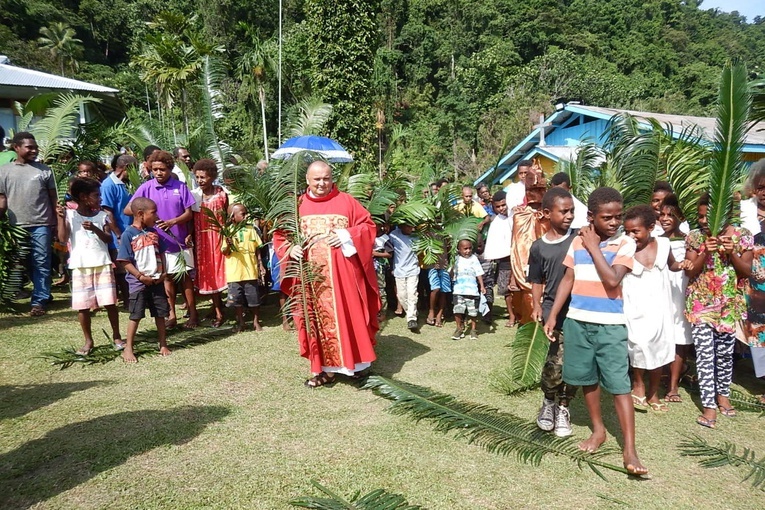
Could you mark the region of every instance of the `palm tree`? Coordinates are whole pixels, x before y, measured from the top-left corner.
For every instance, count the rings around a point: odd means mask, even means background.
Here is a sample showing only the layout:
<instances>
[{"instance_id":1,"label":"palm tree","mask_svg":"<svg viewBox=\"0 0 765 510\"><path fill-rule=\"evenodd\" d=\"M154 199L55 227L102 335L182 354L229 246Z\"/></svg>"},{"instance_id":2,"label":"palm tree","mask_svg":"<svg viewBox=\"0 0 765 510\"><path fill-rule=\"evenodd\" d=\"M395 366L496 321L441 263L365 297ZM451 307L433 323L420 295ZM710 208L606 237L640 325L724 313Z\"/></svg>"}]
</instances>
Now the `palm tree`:
<instances>
[{"instance_id":1,"label":"palm tree","mask_svg":"<svg viewBox=\"0 0 765 510\"><path fill-rule=\"evenodd\" d=\"M242 83L243 89L248 96L257 95L260 104L265 160L269 161L268 141L265 108L266 101L265 84L267 76L275 70L276 66L274 60L275 45L273 40L261 41L250 27L244 23L240 23L240 27L244 28L251 41L250 49L239 58L237 64L237 74Z\"/></svg>"},{"instance_id":2,"label":"palm tree","mask_svg":"<svg viewBox=\"0 0 765 510\"><path fill-rule=\"evenodd\" d=\"M58 62L61 75L65 75L64 70L65 63L69 64L73 72L79 69L79 64L77 59L82 53L82 41L75 37L76 31L63 22L56 22L47 27L40 28L41 37L38 39L38 43L42 49L48 50L52 58Z\"/></svg>"}]
</instances>

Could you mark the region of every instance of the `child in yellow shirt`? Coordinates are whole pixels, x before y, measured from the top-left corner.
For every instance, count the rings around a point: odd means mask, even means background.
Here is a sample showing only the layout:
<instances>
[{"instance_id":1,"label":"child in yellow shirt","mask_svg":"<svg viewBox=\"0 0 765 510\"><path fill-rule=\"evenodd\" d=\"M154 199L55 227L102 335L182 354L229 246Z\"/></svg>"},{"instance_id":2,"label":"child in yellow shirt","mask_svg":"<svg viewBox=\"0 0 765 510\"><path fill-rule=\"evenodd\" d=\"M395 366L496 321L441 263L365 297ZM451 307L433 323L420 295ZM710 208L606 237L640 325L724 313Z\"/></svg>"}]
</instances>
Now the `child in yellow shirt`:
<instances>
[{"instance_id":1,"label":"child in yellow shirt","mask_svg":"<svg viewBox=\"0 0 765 510\"><path fill-rule=\"evenodd\" d=\"M254 227L248 224L239 229L232 237L224 238L222 244L222 252L225 256L225 265L226 281L228 285L228 295L226 306L235 308L237 324L233 331L240 332L245 329L244 318L244 305L253 310L253 330L262 331L258 316L261 298L258 286L259 276L263 270L260 266L258 251L263 242ZM247 216L247 210L243 204L235 204L229 207L230 217L235 223L239 224L245 221Z\"/></svg>"}]
</instances>

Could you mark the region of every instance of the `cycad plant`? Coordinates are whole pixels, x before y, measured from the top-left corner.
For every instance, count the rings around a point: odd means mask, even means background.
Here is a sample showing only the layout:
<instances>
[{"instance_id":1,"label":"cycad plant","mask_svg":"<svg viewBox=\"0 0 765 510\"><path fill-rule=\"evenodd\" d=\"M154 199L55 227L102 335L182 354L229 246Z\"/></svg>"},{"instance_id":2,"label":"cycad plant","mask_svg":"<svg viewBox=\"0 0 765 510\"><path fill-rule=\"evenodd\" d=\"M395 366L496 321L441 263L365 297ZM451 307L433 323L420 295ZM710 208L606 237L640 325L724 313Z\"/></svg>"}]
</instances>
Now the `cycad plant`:
<instances>
[{"instance_id":1,"label":"cycad plant","mask_svg":"<svg viewBox=\"0 0 765 510\"><path fill-rule=\"evenodd\" d=\"M390 411L395 414L408 415L417 421L426 420L433 422L436 430L444 433L454 431L458 436L491 452L503 455L514 455L519 461L537 466L546 455L557 455L570 459L580 468L587 466L603 479L602 468L628 474L625 468L607 462L602 458L619 451L612 447L602 447L594 453L581 451L573 438L561 438L539 430L535 423L528 422L512 414L500 412L485 405L461 401L451 395L435 392L427 388L372 375L363 388L373 390L376 394L392 401Z\"/></svg>"},{"instance_id":2,"label":"cycad plant","mask_svg":"<svg viewBox=\"0 0 765 510\"><path fill-rule=\"evenodd\" d=\"M376 489L362 496L360 491L356 491L352 496L346 499L312 479L310 483L327 497L320 497L304 496L290 501L291 506L306 508L326 510L418 510L422 507L409 504L404 496L389 492L383 489Z\"/></svg>"}]
</instances>

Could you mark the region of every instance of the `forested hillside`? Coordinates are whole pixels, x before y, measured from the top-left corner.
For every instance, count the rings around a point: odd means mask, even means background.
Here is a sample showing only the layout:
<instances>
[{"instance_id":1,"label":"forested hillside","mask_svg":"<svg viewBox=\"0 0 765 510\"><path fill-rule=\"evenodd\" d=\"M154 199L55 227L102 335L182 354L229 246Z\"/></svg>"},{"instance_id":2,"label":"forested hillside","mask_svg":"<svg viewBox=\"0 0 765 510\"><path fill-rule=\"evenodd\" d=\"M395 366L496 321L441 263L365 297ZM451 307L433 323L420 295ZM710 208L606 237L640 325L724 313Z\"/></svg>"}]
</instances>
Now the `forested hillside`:
<instances>
[{"instance_id":1,"label":"forested hillside","mask_svg":"<svg viewBox=\"0 0 765 510\"><path fill-rule=\"evenodd\" d=\"M430 168L447 175L475 176L495 162L505 146L519 140L558 97L580 100L587 104L674 113L710 114L722 65L727 58L743 58L754 78L765 67L765 21L704 9L700 1L656 0L357 0L283 0L283 123L294 105L316 98L335 106L327 131L348 146L364 164L376 165L380 157L389 167ZM192 134L200 118L197 82L204 55L212 55L223 64L223 113L216 121L217 134L237 152L252 160L264 153L262 110L270 148L278 146L277 72L278 0L63 0L0 0L0 52L9 56L13 64L48 71L119 88L132 121L146 123L167 134L175 126L175 139ZM157 108L163 111L162 123L158 122Z\"/></svg>"}]
</instances>

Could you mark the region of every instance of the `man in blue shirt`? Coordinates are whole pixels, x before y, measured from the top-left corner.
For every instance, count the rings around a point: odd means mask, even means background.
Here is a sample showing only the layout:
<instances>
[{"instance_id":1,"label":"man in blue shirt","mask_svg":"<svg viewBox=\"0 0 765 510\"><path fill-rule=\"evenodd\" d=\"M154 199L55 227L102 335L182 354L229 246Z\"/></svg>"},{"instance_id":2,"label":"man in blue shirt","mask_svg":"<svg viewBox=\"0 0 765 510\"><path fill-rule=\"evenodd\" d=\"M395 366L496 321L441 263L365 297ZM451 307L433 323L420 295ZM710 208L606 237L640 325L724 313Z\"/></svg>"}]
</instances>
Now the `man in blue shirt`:
<instances>
[{"instance_id":1,"label":"man in blue shirt","mask_svg":"<svg viewBox=\"0 0 765 510\"><path fill-rule=\"evenodd\" d=\"M119 244L122 233L132 222L132 218L124 213L125 206L129 203L131 197L126 184L128 180L127 172L129 167L138 165L137 159L129 155L120 155L115 161L113 171L106 177L101 186L101 207L110 217L112 229L113 241L110 245L110 252L116 256L116 248ZM124 269L117 264L116 281L120 297L126 306L129 294Z\"/></svg>"}]
</instances>

